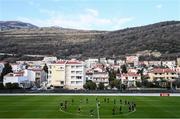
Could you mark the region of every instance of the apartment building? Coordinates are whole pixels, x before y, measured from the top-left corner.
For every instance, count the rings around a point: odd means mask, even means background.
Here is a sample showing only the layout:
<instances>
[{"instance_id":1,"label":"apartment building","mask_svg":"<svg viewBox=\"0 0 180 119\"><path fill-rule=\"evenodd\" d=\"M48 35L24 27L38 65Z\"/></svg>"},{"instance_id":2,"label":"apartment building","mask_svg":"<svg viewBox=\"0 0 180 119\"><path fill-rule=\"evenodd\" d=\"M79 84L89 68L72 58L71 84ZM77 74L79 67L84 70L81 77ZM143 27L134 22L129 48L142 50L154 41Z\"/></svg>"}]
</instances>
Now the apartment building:
<instances>
[{"instance_id":1,"label":"apartment building","mask_svg":"<svg viewBox=\"0 0 180 119\"><path fill-rule=\"evenodd\" d=\"M178 77L177 73L173 70L168 68L154 68L153 70L148 73L149 77L150 82L151 81L158 80L168 80L166 81L170 80L173 80L177 78Z\"/></svg>"},{"instance_id":2,"label":"apartment building","mask_svg":"<svg viewBox=\"0 0 180 119\"><path fill-rule=\"evenodd\" d=\"M51 85L55 87L59 87L67 89L83 89L83 85L85 84L85 67L84 62L83 62L76 60L62 60L60 61L55 62L57 63L48 64L49 69L48 77L48 81L49 85Z\"/></svg>"},{"instance_id":3,"label":"apartment building","mask_svg":"<svg viewBox=\"0 0 180 119\"><path fill-rule=\"evenodd\" d=\"M90 69L86 71L86 80L90 80L94 82L98 85L99 83L103 83L105 86L109 85L109 80L108 79L109 77L108 72L106 72L105 68L103 66L99 65L98 65L94 68Z\"/></svg>"},{"instance_id":4,"label":"apartment building","mask_svg":"<svg viewBox=\"0 0 180 119\"><path fill-rule=\"evenodd\" d=\"M133 72L127 72L129 73L121 74L121 83L126 85L128 87L136 87L136 82L138 82L136 81L141 82L141 75Z\"/></svg>"}]
</instances>

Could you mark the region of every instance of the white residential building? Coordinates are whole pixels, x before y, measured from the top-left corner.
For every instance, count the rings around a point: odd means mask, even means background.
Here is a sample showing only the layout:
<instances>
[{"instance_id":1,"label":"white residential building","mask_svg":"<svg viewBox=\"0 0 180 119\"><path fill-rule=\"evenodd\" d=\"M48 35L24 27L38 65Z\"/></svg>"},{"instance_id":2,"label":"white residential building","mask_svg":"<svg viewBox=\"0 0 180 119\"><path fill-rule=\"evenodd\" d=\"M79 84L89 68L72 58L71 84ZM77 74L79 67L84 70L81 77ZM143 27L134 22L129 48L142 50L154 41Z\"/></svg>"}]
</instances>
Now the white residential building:
<instances>
[{"instance_id":1,"label":"white residential building","mask_svg":"<svg viewBox=\"0 0 180 119\"><path fill-rule=\"evenodd\" d=\"M163 62L159 61L149 61L148 64L148 66L161 66L161 63Z\"/></svg>"},{"instance_id":2,"label":"white residential building","mask_svg":"<svg viewBox=\"0 0 180 119\"><path fill-rule=\"evenodd\" d=\"M113 65L115 64L115 60L113 59L108 59L107 62L108 64Z\"/></svg>"},{"instance_id":3,"label":"white residential building","mask_svg":"<svg viewBox=\"0 0 180 119\"><path fill-rule=\"evenodd\" d=\"M29 88L31 85L30 81L28 80L27 76L24 76L24 72L19 72L15 73L10 73L4 76L3 83L3 84L5 87L7 83L18 83L19 85L19 87L25 88Z\"/></svg>"},{"instance_id":4,"label":"white residential building","mask_svg":"<svg viewBox=\"0 0 180 119\"><path fill-rule=\"evenodd\" d=\"M57 57L44 57L43 62L48 63L49 63L57 61Z\"/></svg>"},{"instance_id":5,"label":"white residential building","mask_svg":"<svg viewBox=\"0 0 180 119\"><path fill-rule=\"evenodd\" d=\"M136 81L139 81L140 83L141 79L141 75L139 74L134 73L130 72L129 72L125 74L121 74L121 83L126 85L128 87L135 87L136 85Z\"/></svg>"},{"instance_id":6,"label":"white residential building","mask_svg":"<svg viewBox=\"0 0 180 119\"><path fill-rule=\"evenodd\" d=\"M34 71L26 69L25 71L24 69L24 77L25 75L30 82L35 82L36 80L35 81L36 77L36 73Z\"/></svg>"},{"instance_id":7,"label":"white residential building","mask_svg":"<svg viewBox=\"0 0 180 119\"><path fill-rule=\"evenodd\" d=\"M116 64L120 65L120 66L125 64L125 60L119 60L121 59L117 60L116 59Z\"/></svg>"},{"instance_id":8,"label":"white residential building","mask_svg":"<svg viewBox=\"0 0 180 119\"><path fill-rule=\"evenodd\" d=\"M84 62L83 62L76 60L65 60L63 61L59 61L55 63L51 64L48 64L49 70L48 79L49 85L56 86L54 87L59 87L69 89L83 89L83 85L85 84L85 66Z\"/></svg>"},{"instance_id":9,"label":"white residential building","mask_svg":"<svg viewBox=\"0 0 180 119\"><path fill-rule=\"evenodd\" d=\"M85 69L84 64L83 62L75 61L67 61L66 66L66 88L71 89L83 89L83 85L85 84Z\"/></svg>"},{"instance_id":10,"label":"white residential building","mask_svg":"<svg viewBox=\"0 0 180 119\"><path fill-rule=\"evenodd\" d=\"M4 62L0 62L0 73L1 73L4 67Z\"/></svg>"},{"instance_id":11,"label":"white residential building","mask_svg":"<svg viewBox=\"0 0 180 119\"><path fill-rule=\"evenodd\" d=\"M17 72L22 70L21 65L16 63L12 63L14 64L10 64L12 68L13 73L14 72Z\"/></svg>"},{"instance_id":12,"label":"white residential building","mask_svg":"<svg viewBox=\"0 0 180 119\"><path fill-rule=\"evenodd\" d=\"M104 67L103 67L99 65L100 66L98 66L95 68L89 69L86 73L86 80L90 80L94 82L98 85L100 83L104 83L104 84L106 87L109 83L108 77L109 78L108 72L105 71Z\"/></svg>"},{"instance_id":13,"label":"white residential building","mask_svg":"<svg viewBox=\"0 0 180 119\"><path fill-rule=\"evenodd\" d=\"M126 63L130 64L134 64L134 66L137 66L139 63L139 57L137 56L126 56Z\"/></svg>"},{"instance_id":14,"label":"white residential building","mask_svg":"<svg viewBox=\"0 0 180 119\"><path fill-rule=\"evenodd\" d=\"M162 66L169 67L167 68L174 69L176 65L176 61L162 61Z\"/></svg>"},{"instance_id":15,"label":"white residential building","mask_svg":"<svg viewBox=\"0 0 180 119\"><path fill-rule=\"evenodd\" d=\"M106 58L100 58L100 63L105 64L107 64L107 62Z\"/></svg>"},{"instance_id":16,"label":"white residential building","mask_svg":"<svg viewBox=\"0 0 180 119\"><path fill-rule=\"evenodd\" d=\"M180 57L178 58L177 59L177 66L179 66L180 68Z\"/></svg>"},{"instance_id":17,"label":"white residential building","mask_svg":"<svg viewBox=\"0 0 180 119\"><path fill-rule=\"evenodd\" d=\"M90 58L87 60L85 60L85 64L86 68L91 68L95 66L99 61L98 59L94 59Z\"/></svg>"},{"instance_id":18,"label":"white residential building","mask_svg":"<svg viewBox=\"0 0 180 119\"><path fill-rule=\"evenodd\" d=\"M102 84L103 82L105 86L109 85L109 81L108 78L109 76L107 72L94 72L93 75L93 80L91 80L97 84L97 85L101 82Z\"/></svg>"}]
</instances>

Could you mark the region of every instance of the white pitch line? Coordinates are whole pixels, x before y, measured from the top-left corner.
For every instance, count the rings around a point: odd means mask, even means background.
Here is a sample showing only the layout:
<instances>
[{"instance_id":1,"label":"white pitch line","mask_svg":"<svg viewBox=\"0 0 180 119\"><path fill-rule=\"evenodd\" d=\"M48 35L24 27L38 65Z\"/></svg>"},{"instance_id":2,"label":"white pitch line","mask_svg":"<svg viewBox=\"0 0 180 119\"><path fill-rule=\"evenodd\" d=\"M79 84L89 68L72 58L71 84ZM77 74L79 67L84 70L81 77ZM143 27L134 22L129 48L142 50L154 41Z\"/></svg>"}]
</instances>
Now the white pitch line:
<instances>
[{"instance_id":1,"label":"white pitch line","mask_svg":"<svg viewBox=\"0 0 180 119\"><path fill-rule=\"evenodd\" d=\"M100 119L99 112L99 107L97 102L96 101L97 113L98 119Z\"/></svg>"},{"instance_id":2,"label":"white pitch line","mask_svg":"<svg viewBox=\"0 0 180 119\"><path fill-rule=\"evenodd\" d=\"M142 97L147 96L160 96L160 93L109 93L111 94L103 93L0 93L0 96L144 96ZM172 96L180 96L180 93L169 93L171 97Z\"/></svg>"}]
</instances>

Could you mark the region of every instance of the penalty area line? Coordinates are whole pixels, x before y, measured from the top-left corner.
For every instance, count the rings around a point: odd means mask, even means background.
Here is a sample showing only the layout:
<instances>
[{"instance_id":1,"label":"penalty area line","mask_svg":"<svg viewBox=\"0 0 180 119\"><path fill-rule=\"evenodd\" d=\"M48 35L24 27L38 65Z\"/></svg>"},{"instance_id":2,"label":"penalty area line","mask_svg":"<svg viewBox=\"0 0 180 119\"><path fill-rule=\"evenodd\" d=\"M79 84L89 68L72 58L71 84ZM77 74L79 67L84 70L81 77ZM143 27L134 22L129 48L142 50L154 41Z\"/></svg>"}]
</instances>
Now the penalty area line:
<instances>
[{"instance_id":1,"label":"penalty area line","mask_svg":"<svg viewBox=\"0 0 180 119\"><path fill-rule=\"evenodd\" d=\"M97 113L97 118L100 119L99 112L99 107L97 102L96 101Z\"/></svg>"}]
</instances>

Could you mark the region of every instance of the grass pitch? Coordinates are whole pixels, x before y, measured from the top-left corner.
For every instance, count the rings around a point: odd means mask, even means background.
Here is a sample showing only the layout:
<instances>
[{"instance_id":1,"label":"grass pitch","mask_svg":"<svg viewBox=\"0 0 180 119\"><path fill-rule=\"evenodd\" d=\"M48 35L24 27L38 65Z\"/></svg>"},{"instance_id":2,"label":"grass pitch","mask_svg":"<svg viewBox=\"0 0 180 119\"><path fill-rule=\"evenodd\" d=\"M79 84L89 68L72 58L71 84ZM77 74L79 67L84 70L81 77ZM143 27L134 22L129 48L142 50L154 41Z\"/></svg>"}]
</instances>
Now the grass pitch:
<instances>
[{"instance_id":1,"label":"grass pitch","mask_svg":"<svg viewBox=\"0 0 180 119\"><path fill-rule=\"evenodd\" d=\"M0 96L0 118L94 118L98 119L107 118L180 118L180 97L148 97L132 96L134 97L128 96ZM125 100L136 103L136 109L133 111L129 111L128 105L124 103ZM67 109L61 108L60 105L62 102L64 105L64 101L67 101ZM104 100L105 98L109 98L109 103ZM97 98L100 103L99 107L96 99ZM120 105L122 108L121 112L119 109ZM115 109L115 113L113 115L113 108ZM119 101L122 100L122 103ZM78 110L80 107L80 111Z\"/></svg>"}]
</instances>

